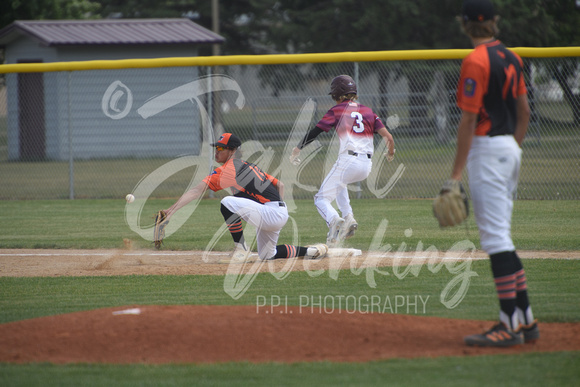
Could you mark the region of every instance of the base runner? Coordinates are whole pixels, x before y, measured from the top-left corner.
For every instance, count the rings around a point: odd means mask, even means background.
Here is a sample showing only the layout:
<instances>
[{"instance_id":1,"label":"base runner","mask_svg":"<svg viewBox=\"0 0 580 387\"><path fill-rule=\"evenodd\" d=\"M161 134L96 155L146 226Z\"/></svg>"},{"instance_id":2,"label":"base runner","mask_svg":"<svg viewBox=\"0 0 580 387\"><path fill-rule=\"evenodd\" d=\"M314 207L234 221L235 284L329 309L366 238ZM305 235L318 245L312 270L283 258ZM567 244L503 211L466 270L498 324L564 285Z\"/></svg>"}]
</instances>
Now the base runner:
<instances>
[{"instance_id":1,"label":"base runner","mask_svg":"<svg viewBox=\"0 0 580 387\"><path fill-rule=\"evenodd\" d=\"M300 150L310 143L320 134L335 129L340 139L340 147L338 159L324 180L314 199L316 207L319 213L326 222L329 229L327 236L327 243L330 247L345 239L353 236L358 227L358 222L355 220L349 198L347 185L362 181L367 178L371 171L372 163L371 159L374 152L373 136L377 132L384 140L388 149L387 159L392 162L395 153L394 142L393 138L378 116L368 107L356 102L358 98L356 83L349 75L340 75L333 79L330 86L330 95L337 104L329 110L314 128L310 130L299 144L293 150L290 160L295 166L300 162L299 158ZM332 205L335 200L341 216Z\"/></svg>"}]
</instances>

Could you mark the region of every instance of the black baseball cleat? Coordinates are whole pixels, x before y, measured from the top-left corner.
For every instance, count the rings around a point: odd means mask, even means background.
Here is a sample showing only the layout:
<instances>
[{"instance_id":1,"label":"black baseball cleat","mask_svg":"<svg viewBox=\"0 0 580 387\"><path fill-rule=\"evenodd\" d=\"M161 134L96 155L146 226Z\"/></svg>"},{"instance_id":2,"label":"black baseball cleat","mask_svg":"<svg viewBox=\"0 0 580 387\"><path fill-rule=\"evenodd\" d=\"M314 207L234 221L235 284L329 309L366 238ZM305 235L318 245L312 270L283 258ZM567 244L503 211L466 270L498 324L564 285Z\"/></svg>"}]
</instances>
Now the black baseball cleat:
<instances>
[{"instance_id":1,"label":"black baseball cleat","mask_svg":"<svg viewBox=\"0 0 580 387\"><path fill-rule=\"evenodd\" d=\"M524 344L524 339L522 333L509 330L504 323L500 322L491 328L491 329L484 333L467 336L464 339L465 344L470 346L493 347L509 347Z\"/></svg>"},{"instance_id":2,"label":"black baseball cleat","mask_svg":"<svg viewBox=\"0 0 580 387\"><path fill-rule=\"evenodd\" d=\"M523 338L525 343L528 344L534 343L539 339L540 335L539 329L537 324L537 320L534 320L531 324L527 325L521 325L519 331L523 334Z\"/></svg>"}]
</instances>

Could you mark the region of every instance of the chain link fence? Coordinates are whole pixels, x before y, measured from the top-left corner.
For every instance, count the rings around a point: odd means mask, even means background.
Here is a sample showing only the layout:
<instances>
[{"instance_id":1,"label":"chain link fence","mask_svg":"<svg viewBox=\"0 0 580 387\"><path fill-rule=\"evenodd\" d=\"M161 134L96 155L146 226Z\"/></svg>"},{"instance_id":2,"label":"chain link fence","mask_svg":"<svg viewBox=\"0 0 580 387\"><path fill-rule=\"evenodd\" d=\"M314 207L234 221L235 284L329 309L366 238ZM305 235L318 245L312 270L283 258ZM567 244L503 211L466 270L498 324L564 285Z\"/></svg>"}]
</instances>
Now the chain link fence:
<instances>
[{"instance_id":1,"label":"chain link fence","mask_svg":"<svg viewBox=\"0 0 580 387\"><path fill-rule=\"evenodd\" d=\"M331 79L338 74L349 74L358 82L359 102L370 107L388 123L397 149L395 161L388 164L383 156L384 146L377 135L372 175L365 181L351 187L353 198L432 198L449 175L455 152L455 139L460 113L455 104L455 89L462 59L437 59L437 51L433 51L433 60L389 60L295 63L270 64L99 69L81 71L5 72L0 89L0 200L31 199L120 198L133 191L149 197L177 197L208 174L215 167L211 143L223 132L235 132L243 141L243 157L282 179L294 199L311 199L337 156L338 140L333 132L321 135L302 151L304 162L298 167L289 163L288 158L291 150L333 104L328 92ZM580 60L577 56L524 58L527 84L533 114L524 149L518 195L519 199L580 199Z\"/></svg>"}]
</instances>

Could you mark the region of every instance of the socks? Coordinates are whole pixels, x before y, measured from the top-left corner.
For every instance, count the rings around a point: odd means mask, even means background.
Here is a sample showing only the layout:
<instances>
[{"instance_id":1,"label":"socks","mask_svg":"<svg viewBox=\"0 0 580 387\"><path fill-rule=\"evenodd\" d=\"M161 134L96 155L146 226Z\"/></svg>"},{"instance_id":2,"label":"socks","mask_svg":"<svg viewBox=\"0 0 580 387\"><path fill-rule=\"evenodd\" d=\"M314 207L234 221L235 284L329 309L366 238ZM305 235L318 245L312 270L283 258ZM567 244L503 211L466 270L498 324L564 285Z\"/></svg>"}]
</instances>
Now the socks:
<instances>
[{"instance_id":1,"label":"socks","mask_svg":"<svg viewBox=\"0 0 580 387\"><path fill-rule=\"evenodd\" d=\"M527 285L525 272L522 265L521 261L517 255L515 251L511 254L513 254L513 258L516 262L517 273L515 273L516 277L516 291L517 295L516 300L516 309L520 323L527 326L533 323L534 319L531 307L529 301L527 291Z\"/></svg>"},{"instance_id":2,"label":"socks","mask_svg":"<svg viewBox=\"0 0 580 387\"><path fill-rule=\"evenodd\" d=\"M238 243L245 247L245 242L243 232L242 220L240 216L234 213L233 213L222 204L220 210L223 216L225 221L234 241L237 245Z\"/></svg>"},{"instance_id":3,"label":"socks","mask_svg":"<svg viewBox=\"0 0 580 387\"><path fill-rule=\"evenodd\" d=\"M529 325L534 323L534 319L527 292L527 285L525 272L520 259L514 250L490 255L492 271L500 305L500 321L504 322L510 329L517 330L520 324Z\"/></svg>"},{"instance_id":4,"label":"socks","mask_svg":"<svg viewBox=\"0 0 580 387\"><path fill-rule=\"evenodd\" d=\"M506 276L494 278L496 289L500 304L500 320L513 330L517 329L519 325L516 312L516 276L512 274Z\"/></svg>"},{"instance_id":5,"label":"socks","mask_svg":"<svg viewBox=\"0 0 580 387\"><path fill-rule=\"evenodd\" d=\"M307 248L299 246L288 245L276 245L276 253L274 257L275 259L282 258L291 258L305 256L307 253Z\"/></svg>"},{"instance_id":6,"label":"socks","mask_svg":"<svg viewBox=\"0 0 580 387\"><path fill-rule=\"evenodd\" d=\"M500 304L500 319L510 330L516 330L519 328L518 315L516 312L516 300L517 296L516 287L516 263L511 252L503 252L490 255L491 265L493 275L497 293Z\"/></svg>"}]
</instances>

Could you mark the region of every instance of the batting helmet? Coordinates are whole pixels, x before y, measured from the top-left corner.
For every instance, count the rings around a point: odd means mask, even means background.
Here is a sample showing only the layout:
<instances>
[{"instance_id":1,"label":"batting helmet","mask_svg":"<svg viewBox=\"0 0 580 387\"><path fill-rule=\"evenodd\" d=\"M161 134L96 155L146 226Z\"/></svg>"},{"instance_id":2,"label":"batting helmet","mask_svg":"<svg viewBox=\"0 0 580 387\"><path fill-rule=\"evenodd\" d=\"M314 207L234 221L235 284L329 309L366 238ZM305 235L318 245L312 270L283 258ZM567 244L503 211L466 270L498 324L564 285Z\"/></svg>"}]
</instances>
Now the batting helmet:
<instances>
[{"instance_id":1,"label":"batting helmet","mask_svg":"<svg viewBox=\"0 0 580 387\"><path fill-rule=\"evenodd\" d=\"M331 90L329 94L334 98L336 98L348 94L357 94L357 87L355 82L350 76L346 75L339 75L332 80L331 85Z\"/></svg>"}]
</instances>

